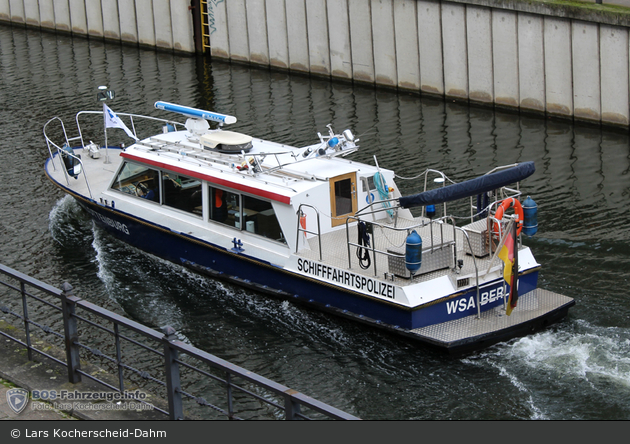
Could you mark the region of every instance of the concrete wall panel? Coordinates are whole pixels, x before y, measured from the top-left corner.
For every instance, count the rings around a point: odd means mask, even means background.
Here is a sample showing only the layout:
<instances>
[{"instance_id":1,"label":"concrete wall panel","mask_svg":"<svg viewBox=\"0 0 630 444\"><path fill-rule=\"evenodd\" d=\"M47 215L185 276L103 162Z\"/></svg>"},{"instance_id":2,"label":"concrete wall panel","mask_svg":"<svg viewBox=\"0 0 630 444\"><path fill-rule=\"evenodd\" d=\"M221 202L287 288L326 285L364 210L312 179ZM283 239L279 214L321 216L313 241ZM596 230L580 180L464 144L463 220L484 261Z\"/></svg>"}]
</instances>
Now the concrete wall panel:
<instances>
[{"instance_id":1,"label":"concrete wall panel","mask_svg":"<svg viewBox=\"0 0 630 444\"><path fill-rule=\"evenodd\" d=\"M24 17L23 19L26 24L30 26L41 26L41 21L39 7L39 0L23 0ZM46 27L50 28L54 27L54 14L48 14L48 22ZM52 3L49 5L52 7ZM50 12L52 13L52 8ZM52 22L50 21L52 18Z\"/></svg>"},{"instance_id":2,"label":"concrete wall panel","mask_svg":"<svg viewBox=\"0 0 630 444\"><path fill-rule=\"evenodd\" d=\"M289 68L288 41L288 35L285 2L284 0L266 0L266 14L268 18L267 26L269 58L269 64L274 67L285 68Z\"/></svg>"},{"instance_id":3,"label":"concrete wall panel","mask_svg":"<svg viewBox=\"0 0 630 444\"><path fill-rule=\"evenodd\" d=\"M69 7L71 27L71 32L82 35L86 35L88 31L86 12L86 8L84 0L69 0Z\"/></svg>"},{"instance_id":4,"label":"concrete wall panel","mask_svg":"<svg viewBox=\"0 0 630 444\"><path fill-rule=\"evenodd\" d=\"M442 42L441 19L441 3L437 1L420 1L417 8L418 32L418 37L420 60L420 67L421 91L440 95L444 93L443 57Z\"/></svg>"},{"instance_id":5,"label":"concrete wall panel","mask_svg":"<svg viewBox=\"0 0 630 444\"><path fill-rule=\"evenodd\" d=\"M25 23L25 16L26 18L23 0L9 0L10 13L11 21L15 23Z\"/></svg>"},{"instance_id":6,"label":"concrete wall panel","mask_svg":"<svg viewBox=\"0 0 630 444\"><path fill-rule=\"evenodd\" d=\"M249 58L250 62L263 65L269 65L269 54L267 32L267 20L266 15L265 0L247 0L246 4L247 24L249 44Z\"/></svg>"},{"instance_id":7,"label":"concrete wall panel","mask_svg":"<svg viewBox=\"0 0 630 444\"><path fill-rule=\"evenodd\" d=\"M491 10L488 8L468 5L466 9L466 26L467 34L469 98L474 101L486 103L493 103L494 99L492 28Z\"/></svg>"},{"instance_id":8,"label":"concrete wall panel","mask_svg":"<svg viewBox=\"0 0 630 444\"><path fill-rule=\"evenodd\" d=\"M39 5L40 27L50 29L55 29L55 17L53 1L51 0L39 0ZM29 13L26 9L27 5L25 1L25 12Z\"/></svg>"},{"instance_id":9,"label":"concrete wall panel","mask_svg":"<svg viewBox=\"0 0 630 444\"><path fill-rule=\"evenodd\" d=\"M246 14L245 0L231 0L226 2L227 16L227 22L228 36L230 44L230 58L234 60L243 61L249 61L249 53L248 34Z\"/></svg>"},{"instance_id":10,"label":"concrete wall panel","mask_svg":"<svg viewBox=\"0 0 630 444\"><path fill-rule=\"evenodd\" d=\"M517 15L507 11L493 10L492 15L492 42L493 64L494 98L496 104L517 108L519 105L519 80L518 57L517 20Z\"/></svg>"},{"instance_id":11,"label":"concrete wall panel","mask_svg":"<svg viewBox=\"0 0 630 444\"><path fill-rule=\"evenodd\" d=\"M571 25L569 20L565 19L545 17L544 22L545 77L546 83L546 110L549 114L561 116L572 116L573 112L572 57L571 52L572 48L571 41Z\"/></svg>"},{"instance_id":12,"label":"concrete wall panel","mask_svg":"<svg viewBox=\"0 0 630 444\"><path fill-rule=\"evenodd\" d=\"M173 49L173 34L170 10L170 0L153 0L153 17L155 28L155 43L157 47L167 49Z\"/></svg>"},{"instance_id":13,"label":"concrete wall panel","mask_svg":"<svg viewBox=\"0 0 630 444\"><path fill-rule=\"evenodd\" d=\"M602 121L614 124L626 125L630 122L629 115L628 76L629 72L628 57L628 32L626 28L604 25L600 25L600 46L601 68L601 103Z\"/></svg>"},{"instance_id":14,"label":"concrete wall panel","mask_svg":"<svg viewBox=\"0 0 630 444\"><path fill-rule=\"evenodd\" d=\"M519 13L518 20L518 38L520 101L520 107L525 110L530 110L543 112L545 109L545 97L543 27L543 17L531 14Z\"/></svg>"},{"instance_id":15,"label":"concrete wall panel","mask_svg":"<svg viewBox=\"0 0 630 444\"><path fill-rule=\"evenodd\" d=\"M153 46L156 44L155 37L155 25L153 20L140 20L137 24L138 42L140 45ZM135 0L135 13L137 17L146 16L152 18L154 14L153 11L153 0Z\"/></svg>"},{"instance_id":16,"label":"concrete wall panel","mask_svg":"<svg viewBox=\"0 0 630 444\"><path fill-rule=\"evenodd\" d=\"M326 4L326 0L306 0L306 12L308 39L309 54L310 72L315 74L330 75L330 55L328 29L328 22Z\"/></svg>"},{"instance_id":17,"label":"concrete wall panel","mask_svg":"<svg viewBox=\"0 0 630 444\"><path fill-rule=\"evenodd\" d=\"M118 8L120 12L119 16L120 24L120 39L125 42L132 43L138 43L138 32L136 11L136 7L134 3L127 0L118 0ZM147 14L144 10L142 14Z\"/></svg>"},{"instance_id":18,"label":"concrete wall panel","mask_svg":"<svg viewBox=\"0 0 630 444\"><path fill-rule=\"evenodd\" d=\"M55 21L55 29L58 31L67 32L71 32L71 24L70 17L69 4L68 0L53 0L54 13Z\"/></svg>"},{"instance_id":19,"label":"concrete wall panel","mask_svg":"<svg viewBox=\"0 0 630 444\"><path fill-rule=\"evenodd\" d=\"M359 81L373 83L375 79L374 74L374 61L373 48L371 8L370 2L363 0L348 0L348 5L349 15L351 19L350 23L352 62L353 79Z\"/></svg>"},{"instance_id":20,"label":"concrete wall panel","mask_svg":"<svg viewBox=\"0 0 630 444\"><path fill-rule=\"evenodd\" d=\"M347 0L335 0L331 1L327 1L327 10L330 32L329 30L330 58L331 74L336 77L340 78L349 79L353 78L352 71L352 58L350 42L350 33L348 13L348 5Z\"/></svg>"},{"instance_id":21,"label":"concrete wall panel","mask_svg":"<svg viewBox=\"0 0 630 444\"><path fill-rule=\"evenodd\" d=\"M94 37L103 37L103 21L101 5L101 0L93 0L85 3L87 23L88 35Z\"/></svg>"},{"instance_id":22,"label":"concrete wall panel","mask_svg":"<svg viewBox=\"0 0 630 444\"><path fill-rule=\"evenodd\" d=\"M118 5L118 0L101 0L103 21L103 36L108 39L119 40L120 38L120 25Z\"/></svg>"},{"instance_id":23,"label":"concrete wall panel","mask_svg":"<svg viewBox=\"0 0 630 444\"><path fill-rule=\"evenodd\" d=\"M220 0L208 0L208 19L209 31L210 49L211 55L223 58L229 58L230 50L228 31L227 16L226 3Z\"/></svg>"},{"instance_id":24,"label":"concrete wall panel","mask_svg":"<svg viewBox=\"0 0 630 444\"><path fill-rule=\"evenodd\" d=\"M285 2L288 38L289 68L293 70L307 72L310 70L309 48L305 4L301 1L295 1L289 0Z\"/></svg>"},{"instance_id":25,"label":"concrete wall panel","mask_svg":"<svg viewBox=\"0 0 630 444\"><path fill-rule=\"evenodd\" d=\"M0 21L10 21L11 16L10 13L10 5L9 0L0 0Z\"/></svg>"},{"instance_id":26,"label":"concrete wall panel","mask_svg":"<svg viewBox=\"0 0 630 444\"><path fill-rule=\"evenodd\" d=\"M374 56L375 78L376 83L387 86L396 86L398 83L397 75L396 48L394 36L393 2L390 0L371 0L373 46Z\"/></svg>"},{"instance_id":27,"label":"concrete wall panel","mask_svg":"<svg viewBox=\"0 0 630 444\"><path fill-rule=\"evenodd\" d=\"M574 116L581 119L596 121L601 120L600 70L599 39L599 28L597 24L575 21L572 25L573 94L574 106Z\"/></svg>"},{"instance_id":28,"label":"concrete wall panel","mask_svg":"<svg viewBox=\"0 0 630 444\"><path fill-rule=\"evenodd\" d=\"M397 86L401 88L416 90L420 90L420 78L417 19L416 0L404 0L394 2L394 23L397 73Z\"/></svg>"},{"instance_id":29,"label":"concrete wall panel","mask_svg":"<svg viewBox=\"0 0 630 444\"><path fill-rule=\"evenodd\" d=\"M465 10L465 6L461 4L444 3L442 6L442 28L444 75L445 93L446 97L468 98L468 83L467 50Z\"/></svg>"},{"instance_id":30,"label":"concrete wall panel","mask_svg":"<svg viewBox=\"0 0 630 444\"><path fill-rule=\"evenodd\" d=\"M192 13L189 8L190 4L190 0L170 0L170 10L172 34L173 49L177 51L188 52L194 52L195 48Z\"/></svg>"}]
</instances>

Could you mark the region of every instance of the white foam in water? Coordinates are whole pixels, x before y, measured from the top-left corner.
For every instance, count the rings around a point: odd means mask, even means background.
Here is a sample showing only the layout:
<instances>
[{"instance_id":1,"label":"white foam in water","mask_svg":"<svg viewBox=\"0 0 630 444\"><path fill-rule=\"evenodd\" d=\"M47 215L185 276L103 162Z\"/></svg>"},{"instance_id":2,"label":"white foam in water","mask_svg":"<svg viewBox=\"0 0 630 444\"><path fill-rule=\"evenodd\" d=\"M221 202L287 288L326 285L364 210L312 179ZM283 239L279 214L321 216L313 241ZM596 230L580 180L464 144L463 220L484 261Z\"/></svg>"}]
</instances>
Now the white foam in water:
<instances>
[{"instance_id":1,"label":"white foam in water","mask_svg":"<svg viewBox=\"0 0 630 444\"><path fill-rule=\"evenodd\" d=\"M57 201L53 207L50 212L49 218L51 225L54 225L58 220L61 216L59 215L67 212L66 208L68 204L68 201L72 200L71 196L65 194L64 197Z\"/></svg>"},{"instance_id":2,"label":"white foam in water","mask_svg":"<svg viewBox=\"0 0 630 444\"><path fill-rule=\"evenodd\" d=\"M594 326L583 320L577 320L579 332L549 331L523 338L512 345L512 356L520 357L525 364L529 366L553 372L559 376L572 377L586 381L590 384L599 384L599 380L603 378L610 383L619 385L625 388L630 388L630 333L628 329L613 327L600 327Z\"/></svg>"},{"instance_id":3,"label":"white foam in water","mask_svg":"<svg viewBox=\"0 0 630 444\"><path fill-rule=\"evenodd\" d=\"M535 405L534 400L531 393L524 384L519 381L517 377L509 372L504 367L499 367L500 373L503 376L507 377L510 381L519 391L527 393L529 395L528 398L527 403L532 413L529 419L536 420L542 420L547 419L543 412Z\"/></svg>"},{"instance_id":4,"label":"white foam in water","mask_svg":"<svg viewBox=\"0 0 630 444\"><path fill-rule=\"evenodd\" d=\"M109 294L111 295L111 291L115 281L115 277L111 271L104 265L105 261L103 257L104 251L103 245L102 235L99 234L98 230L94 230L94 236L93 240L92 245L96 253L96 257L95 259L98 265L98 271L97 275L104 284Z\"/></svg>"},{"instance_id":5,"label":"white foam in water","mask_svg":"<svg viewBox=\"0 0 630 444\"><path fill-rule=\"evenodd\" d=\"M74 221L79 220L85 217L82 213L82 209L71 195L65 195L65 196L56 202L56 203L49 213L49 230L53 239L59 243L64 244L66 239L74 237L75 232L72 228L71 222Z\"/></svg>"}]
</instances>

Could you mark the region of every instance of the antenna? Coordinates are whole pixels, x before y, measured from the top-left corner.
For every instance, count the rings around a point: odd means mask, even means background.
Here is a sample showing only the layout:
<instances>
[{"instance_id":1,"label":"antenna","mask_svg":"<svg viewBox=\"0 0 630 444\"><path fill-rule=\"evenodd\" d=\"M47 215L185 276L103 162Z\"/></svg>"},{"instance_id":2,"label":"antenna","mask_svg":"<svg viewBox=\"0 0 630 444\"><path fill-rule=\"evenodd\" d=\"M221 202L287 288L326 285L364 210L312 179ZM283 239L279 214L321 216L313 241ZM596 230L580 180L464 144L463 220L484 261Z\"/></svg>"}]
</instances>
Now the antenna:
<instances>
[{"instance_id":1,"label":"antenna","mask_svg":"<svg viewBox=\"0 0 630 444\"><path fill-rule=\"evenodd\" d=\"M107 86L102 85L98 87L97 98L98 102L103 102L104 129L105 141L105 150L106 154L104 163L109 164L110 162L108 154L107 128L105 121L105 102L108 100L113 100L115 96L115 92L113 90L109 90Z\"/></svg>"}]
</instances>

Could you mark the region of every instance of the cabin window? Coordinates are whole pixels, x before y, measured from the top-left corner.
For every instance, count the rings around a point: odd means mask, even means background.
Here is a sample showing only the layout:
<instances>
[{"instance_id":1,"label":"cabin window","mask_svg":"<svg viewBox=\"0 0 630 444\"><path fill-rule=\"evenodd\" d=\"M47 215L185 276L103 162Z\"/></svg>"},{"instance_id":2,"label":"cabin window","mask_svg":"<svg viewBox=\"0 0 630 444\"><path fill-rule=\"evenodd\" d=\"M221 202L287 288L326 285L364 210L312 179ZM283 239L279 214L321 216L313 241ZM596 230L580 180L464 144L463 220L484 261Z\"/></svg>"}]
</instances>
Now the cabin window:
<instances>
[{"instance_id":1,"label":"cabin window","mask_svg":"<svg viewBox=\"0 0 630 444\"><path fill-rule=\"evenodd\" d=\"M159 203L159 171L142 165L125 162L119 172L112 185L112 189L118 190L128 194L154 201Z\"/></svg>"},{"instance_id":2,"label":"cabin window","mask_svg":"<svg viewBox=\"0 0 630 444\"><path fill-rule=\"evenodd\" d=\"M353 190L352 185L353 185L350 179L346 179L338 181L334 184L334 188L335 204L336 212L335 216L343 215L348 214L352 212L352 194Z\"/></svg>"},{"instance_id":3,"label":"cabin window","mask_svg":"<svg viewBox=\"0 0 630 444\"><path fill-rule=\"evenodd\" d=\"M199 180L176 174L167 172L162 172L162 204L167 206L198 215L202 215L202 184Z\"/></svg>"},{"instance_id":4,"label":"cabin window","mask_svg":"<svg viewBox=\"0 0 630 444\"><path fill-rule=\"evenodd\" d=\"M240 195L235 193L212 187L210 187L210 203L209 207L210 211L210 219L236 228L240 228Z\"/></svg>"},{"instance_id":5,"label":"cabin window","mask_svg":"<svg viewBox=\"0 0 630 444\"><path fill-rule=\"evenodd\" d=\"M239 229L244 230L284 243L286 242L281 229L271 202L266 201L249 196L234 193L217 188L211 187L209 195L210 201L210 219Z\"/></svg>"},{"instance_id":6,"label":"cabin window","mask_svg":"<svg viewBox=\"0 0 630 444\"><path fill-rule=\"evenodd\" d=\"M350 173L344 175L338 176L330 179L330 188L331 210L333 218L331 222L332 226L337 226L345 223L348 216L354 215L357 210L356 181L356 173Z\"/></svg>"},{"instance_id":7,"label":"cabin window","mask_svg":"<svg viewBox=\"0 0 630 444\"><path fill-rule=\"evenodd\" d=\"M202 212L202 186L201 181L191 178L146 167L146 166L133 163L125 162L119 172L112 185L112 189L143 198L177 209L201 216Z\"/></svg>"},{"instance_id":8,"label":"cabin window","mask_svg":"<svg viewBox=\"0 0 630 444\"><path fill-rule=\"evenodd\" d=\"M271 239L286 243L281 229L271 202L265 201L249 196L243 196L243 211L244 229L248 231L252 232Z\"/></svg>"}]
</instances>

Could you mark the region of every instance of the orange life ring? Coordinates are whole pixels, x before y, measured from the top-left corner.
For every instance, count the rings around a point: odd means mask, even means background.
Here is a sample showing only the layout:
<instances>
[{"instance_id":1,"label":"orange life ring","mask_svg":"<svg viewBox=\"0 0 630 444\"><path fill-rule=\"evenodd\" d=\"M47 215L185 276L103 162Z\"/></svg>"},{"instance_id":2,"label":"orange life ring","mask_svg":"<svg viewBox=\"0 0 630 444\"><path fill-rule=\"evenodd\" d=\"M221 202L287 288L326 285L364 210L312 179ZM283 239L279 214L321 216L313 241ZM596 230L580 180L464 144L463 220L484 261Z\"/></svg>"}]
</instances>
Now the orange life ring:
<instances>
[{"instance_id":1,"label":"orange life ring","mask_svg":"<svg viewBox=\"0 0 630 444\"><path fill-rule=\"evenodd\" d=\"M517 217L516 221L517 225L517 236L520 235L522 229L524 217L523 209L521 204L518 199L512 198L508 198L503 200L499 207L498 207L494 217L497 221L501 221L502 218L505 212L510 206L514 206L514 210ZM493 233L498 236L499 233L499 226L498 222L494 222Z\"/></svg>"}]
</instances>

